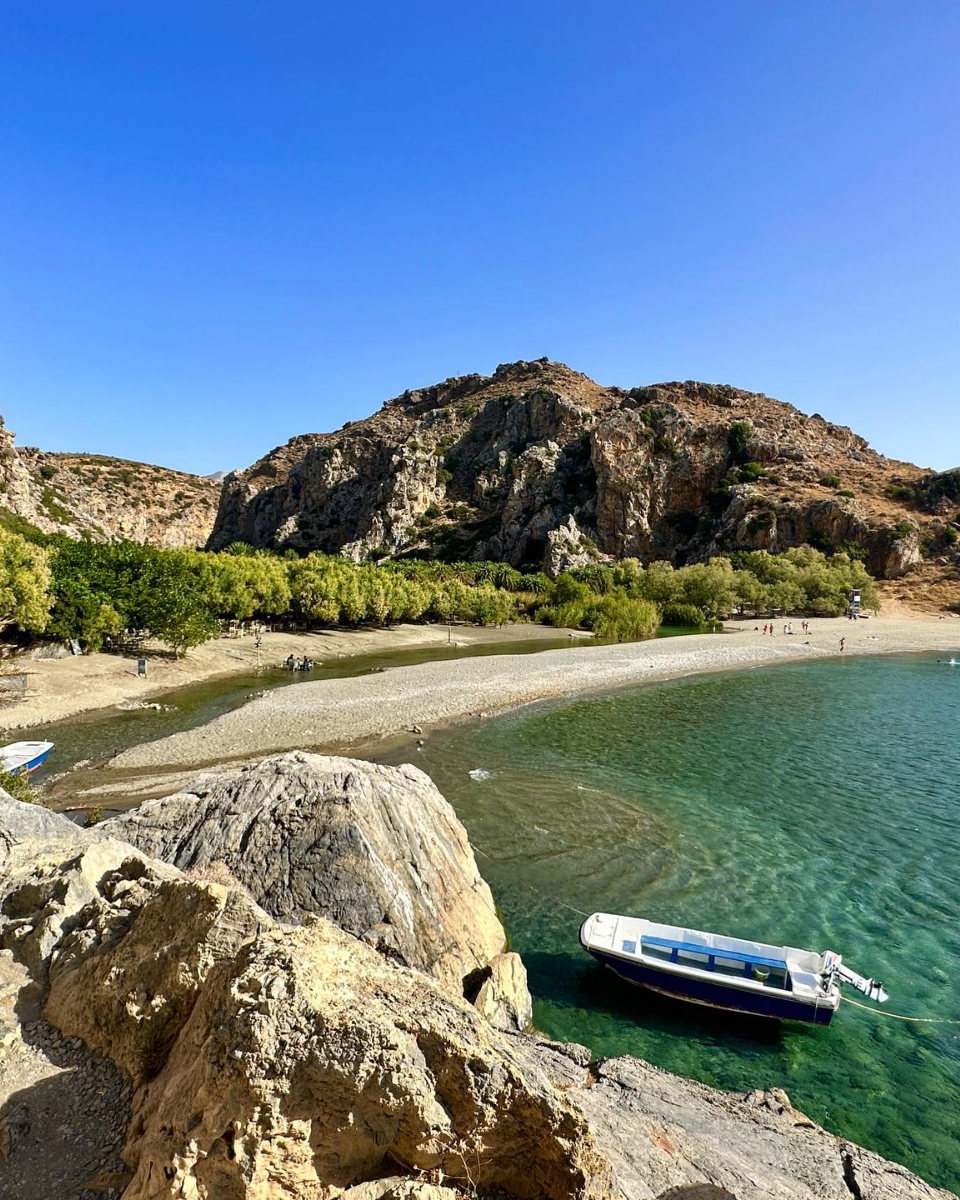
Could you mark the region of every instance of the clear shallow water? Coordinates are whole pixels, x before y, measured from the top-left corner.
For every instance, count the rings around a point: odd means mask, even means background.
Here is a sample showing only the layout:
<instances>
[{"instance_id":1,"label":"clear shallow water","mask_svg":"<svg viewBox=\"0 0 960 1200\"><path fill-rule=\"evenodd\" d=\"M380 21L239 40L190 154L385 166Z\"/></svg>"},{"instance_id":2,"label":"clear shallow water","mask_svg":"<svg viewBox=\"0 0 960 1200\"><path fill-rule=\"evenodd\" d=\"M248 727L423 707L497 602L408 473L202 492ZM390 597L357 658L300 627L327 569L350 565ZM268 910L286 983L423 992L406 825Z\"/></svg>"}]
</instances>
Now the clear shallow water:
<instances>
[{"instance_id":1,"label":"clear shallow water","mask_svg":"<svg viewBox=\"0 0 960 1200\"><path fill-rule=\"evenodd\" d=\"M162 704L162 709L123 710L113 706L60 721L9 732L7 740L49 740L55 744L47 763L32 777L34 782L44 786L82 762L103 760L123 750L204 724L225 712L241 706L261 691L322 680L349 677L427 662L503 654L530 654L552 649L605 644L595 640L571 643L568 634L553 638L454 645L435 645L403 650L374 652L324 660L308 673L302 674L275 667L223 676L148 697L148 702ZM61 792L69 799L70 781L61 778L50 794L55 804ZM663 627L656 635L662 637L681 636L695 631L676 627Z\"/></svg>"},{"instance_id":2,"label":"clear shallow water","mask_svg":"<svg viewBox=\"0 0 960 1200\"><path fill-rule=\"evenodd\" d=\"M660 920L810 948L839 950L854 969L885 980L895 1013L960 1017L960 670L913 656L853 659L737 673L528 708L478 726L435 733L415 761L428 770L464 819L513 941L528 966L537 1026L552 1036L586 1043L600 1056L634 1053L662 1067L727 1089L784 1086L796 1105L822 1124L913 1168L931 1181L960 1192L960 1025L912 1025L844 1006L827 1030L739 1019L655 998L616 980L582 953L576 938L581 916L561 906L655 915ZM390 762L411 758L409 746L391 754ZM484 780L468 775L478 767L492 774Z\"/></svg>"},{"instance_id":3,"label":"clear shallow water","mask_svg":"<svg viewBox=\"0 0 960 1200\"><path fill-rule=\"evenodd\" d=\"M9 740L40 739L54 741L54 748L45 766L32 777L41 785L82 761L102 759L120 751L201 725L243 704L262 691L327 679L350 677L430 661L509 653L521 654L571 646L568 637L524 642L497 642L458 646L433 646L389 652L385 651L328 660L303 674L272 666L224 676L147 697L148 702L162 704L161 709L122 710L115 706L80 714L76 717L10 732Z\"/></svg>"}]
</instances>

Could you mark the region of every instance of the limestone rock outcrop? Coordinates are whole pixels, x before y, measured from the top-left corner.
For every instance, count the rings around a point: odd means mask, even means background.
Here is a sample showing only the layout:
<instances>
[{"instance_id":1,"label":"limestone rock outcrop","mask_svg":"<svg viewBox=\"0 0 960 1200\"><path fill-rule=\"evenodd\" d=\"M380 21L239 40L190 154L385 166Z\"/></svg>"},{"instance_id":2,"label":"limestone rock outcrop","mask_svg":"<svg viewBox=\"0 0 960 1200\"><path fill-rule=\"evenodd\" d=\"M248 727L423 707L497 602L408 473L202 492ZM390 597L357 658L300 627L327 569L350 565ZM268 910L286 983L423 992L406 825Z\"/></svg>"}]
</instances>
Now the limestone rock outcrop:
<instances>
[{"instance_id":1,"label":"limestone rock outcrop","mask_svg":"<svg viewBox=\"0 0 960 1200\"><path fill-rule=\"evenodd\" d=\"M350 423L336 433L301 435L225 481L210 548L242 540L258 547L335 552L355 559L407 551L542 567L549 573L621 556L672 560L676 566L737 548L781 551L804 543L862 551L875 575L895 577L916 568L921 541L936 535L930 516L956 517L956 472L935 476L878 454L853 432L758 393L688 381L630 389L603 387L561 364L543 360L501 365L491 377L470 375L400 395L366 420Z\"/></svg>"},{"instance_id":2,"label":"limestone rock outcrop","mask_svg":"<svg viewBox=\"0 0 960 1200\"><path fill-rule=\"evenodd\" d=\"M29 472L24 464L14 443L14 436L5 426L0 416L0 505L17 515L22 515L35 504L36 485Z\"/></svg>"},{"instance_id":3,"label":"limestone rock outcrop","mask_svg":"<svg viewBox=\"0 0 960 1200\"><path fill-rule=\"evenodd\" d=\"M17 447L0 417L0 507L45 533L64 533L72 537L86 536L96 541L125 539L167 547L203 546L211 533L219 498L220 482L188 473L102 455L47 453L32 447Z\"/></svg>"},{"instance_id":4,"label":"limestone rock outcrop","mask_svg":"<svg viewBox=\"0 0 960 1200\"><path fill-rule=\"evenodd\" d=\"M67 838L44 847L35 838L14 839L0 891L0 944L27 960L38 986L48 988L43 1015L54 1027L116 1063L133 1080L132 1117L122 1155L131 1172L123 1200L184 1197L321 1200L384 1175L435 1176L438 1183L498 1189L516 1197L607 1197L616 1194L612 1171L595 1146L585 1121L533 1062L526 1062L466 1001L452 997L422 972L396 965L319 917L300 927L280 926L239 890L189 879L115 840L88 838L79 852ZM395 1195L418 1193L398 1183Z\"/></svg>"},{"instance_id":5,"label":"limestone rock outcrop","mask_svg":"<svg viewBox=\"0 0 960 1200\"><path fill-rule=\"evenodd\" d=\"M526 969L519 955L514 952L507 952L496 956L479 976L480 982L473 1002L478 1011L496 1028L504 1030L523 1031L529 1028L533 1021L532 1000L529 992Z\"/></svg>"},{"instance_id":6,"label":"limestone rock outcrop","mask_svg":"<svg viewBox=\"0 0 960 1200\"><path fill-rule=\"evenodd\" d=\"M637 1058L625 1057L595 1063L586 1047L525 1038L512 1038L523 1057L534 1060L586 1118L599 1146L613 1165L624 1197L666 1200L769 1200L850 1200L851 1195L862 1200L946 1200L948 1193L930 1186L900 1166L832 1134L795 1109L781 1088L744 1094L725 1092L664 1072Z\"/></svg>"},{"instance_id":7,"label":"limestone rock outcrop","mask_svg":"<svg viewBox=\"0 0 960 1200\"><path fill-rule=\"evenodd\" d=\"M431 974L457 995L463 995L463 979L486 966L503 948L505 937L490 891L480 873L464 827L429 777L413 766L393 767L296 751L272 757L235 773L201 776L184 793L145 803L136 810L102 824L100 829L184 870L221 862L265 910L282 921L299 923L311 915L321 915L400 962Z\"/></svg>"}]
</instances>

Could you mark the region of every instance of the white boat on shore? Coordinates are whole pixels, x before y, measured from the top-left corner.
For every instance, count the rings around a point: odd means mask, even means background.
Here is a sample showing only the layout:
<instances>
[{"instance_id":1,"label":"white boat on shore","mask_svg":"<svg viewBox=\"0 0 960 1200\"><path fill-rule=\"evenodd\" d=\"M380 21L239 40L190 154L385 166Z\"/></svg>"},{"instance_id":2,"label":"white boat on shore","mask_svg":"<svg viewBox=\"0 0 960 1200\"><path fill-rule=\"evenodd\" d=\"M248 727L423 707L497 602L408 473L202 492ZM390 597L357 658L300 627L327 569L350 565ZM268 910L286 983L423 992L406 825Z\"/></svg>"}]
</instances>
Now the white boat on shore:
<instances>
[{"instance_id":1,"label":"white boat on shore","mask_svg":"<svg viewBox=\"0 0 960 1200\"><path fill-rule=\"evenodd\" d=\"M881 985L848 969L834 951L817 952L763 943L612 914L594 913L581 925L580 943L593 957L627 981L688 1002L740 1013L825 1025L830 1023L841 1002L840 984L845 982L881 1004L889 998Z\"/></svg>"},{"instance_id":2,"label":"white boat on shore","mask_svg":"<svg viewBox=\"0 0 960 1200\"><path fill-rule=\"evenodd\" d=\"M54 743L45 741L22 741L9 744L0 748L0 771L9 774L28 774L41 766L53 748Z\"/></svg>"}]
</instances>

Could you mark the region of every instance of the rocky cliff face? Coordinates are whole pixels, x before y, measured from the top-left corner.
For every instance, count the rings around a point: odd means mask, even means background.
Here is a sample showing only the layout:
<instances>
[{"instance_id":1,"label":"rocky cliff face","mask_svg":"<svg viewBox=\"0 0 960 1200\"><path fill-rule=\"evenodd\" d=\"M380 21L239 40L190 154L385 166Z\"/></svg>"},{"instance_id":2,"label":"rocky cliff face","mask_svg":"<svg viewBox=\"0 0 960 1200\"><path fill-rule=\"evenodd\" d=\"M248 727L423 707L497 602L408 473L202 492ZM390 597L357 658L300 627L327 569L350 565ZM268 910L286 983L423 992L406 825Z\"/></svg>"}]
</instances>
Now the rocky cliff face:
<instances>
[{"instance_id":1,"label":"rocky cliff face","mask_svg":"<svg viewBox=\"0 0 960 1200\"><path fill-rule=\"evenodd\" d=\"M851 431L767 397L722 385L671 383L630 389L603 387L560 364L542 361L501 365L492 377L472 375L402 394L373 416L332 433L300 436L245 470L227 477L210 546L219 549L237 540L260 546L341 553L353 558L412 550L462 559L491 558L556 570L608 557L668 558L679 564L737 547L781 550L806 542L819 546L852 544L866 552L874 574L895 578L918 565L923 550L941 545L952 554L942 528L958 518L941 489L935 506L929 502L932 474L879 455Z\"/></svg>"},{"instance_id":2,"label":"rocky cliff face","mask_svg":"<svg viewBox=\"0 0 960 1200\"><path fill-rule=\"evenodd\" d=\"M794 1110L782 1092L734 1096L681 1080L630 1057L596 1064L586 1049L496 1030L476 1008L424 972L401 964L317 916L295 927L277 922L242 889L189 877L100 829L88 831L0 792L0 1194L31 1200L67 1195L121 1197L127 1200L274 1200L448 1200L468 1196L610 1200L813 1200L949 1199L899 1167L830 1135ZM411 853L404 831L396 831L399 858Z\"/></svg>"},{"instance_id":3,"label":"rocky cliff face","mask_svg":"<svg viewBox=\"0 0 960 1200\"><path fill-rule=\"evenodd\" d=\"M167 547L204 545L212 530L220 492L220 482L160 467L97 455L44 453L36 448L17 448L0 417L0 508L47 533L61 532L74 537L85 535L97 540L125 539Z\"/></svg>"}]
</instances>

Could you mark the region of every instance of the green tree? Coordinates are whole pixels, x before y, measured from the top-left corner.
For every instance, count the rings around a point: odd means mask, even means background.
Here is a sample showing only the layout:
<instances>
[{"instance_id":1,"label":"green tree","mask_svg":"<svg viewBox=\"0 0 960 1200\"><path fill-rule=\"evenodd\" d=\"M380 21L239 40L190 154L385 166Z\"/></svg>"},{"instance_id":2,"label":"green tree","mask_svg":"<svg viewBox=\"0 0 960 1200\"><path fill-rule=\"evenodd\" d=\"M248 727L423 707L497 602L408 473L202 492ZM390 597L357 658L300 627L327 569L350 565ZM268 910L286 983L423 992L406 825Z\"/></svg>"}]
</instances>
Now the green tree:
<instances>
[{"instance_id":1,"label":"green tree","mask_svg":"<svg viewBox=\"0 0 960 1200\"><path fill-rule=\"evenodd\" d=\"M48 562L48 551L27 541L19 535L0 528L0 625L13 625L27 632L41 632L47 624L51 602L50 588L52 580Z\"/></svg>"}]
</instances>

